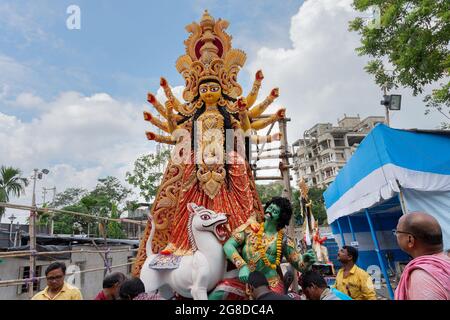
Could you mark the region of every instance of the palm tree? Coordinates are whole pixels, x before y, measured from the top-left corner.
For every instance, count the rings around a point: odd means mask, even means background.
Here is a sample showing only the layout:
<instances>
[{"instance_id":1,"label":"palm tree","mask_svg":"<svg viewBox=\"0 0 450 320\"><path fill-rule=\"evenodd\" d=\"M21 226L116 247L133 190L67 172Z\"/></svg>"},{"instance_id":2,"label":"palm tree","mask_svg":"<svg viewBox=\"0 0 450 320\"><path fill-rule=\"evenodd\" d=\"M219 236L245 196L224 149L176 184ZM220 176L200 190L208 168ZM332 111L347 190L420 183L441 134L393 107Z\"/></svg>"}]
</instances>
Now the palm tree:
<instances>
[{"instance_id":1,"label":"palm tree","mask_svg":"<svg viewBox=\"0 0 450 320\"><path fill-rule=\"evenodd\" d=\"M21 177L22 173L20 169L9 167L1 166L0 171L0 202L9 202L10 196L20 197L21 195L25 193L25 187L28 186L28 179ZM5 212L5 208L0 206L0 220Z\"/></svg>"}]
</instances>

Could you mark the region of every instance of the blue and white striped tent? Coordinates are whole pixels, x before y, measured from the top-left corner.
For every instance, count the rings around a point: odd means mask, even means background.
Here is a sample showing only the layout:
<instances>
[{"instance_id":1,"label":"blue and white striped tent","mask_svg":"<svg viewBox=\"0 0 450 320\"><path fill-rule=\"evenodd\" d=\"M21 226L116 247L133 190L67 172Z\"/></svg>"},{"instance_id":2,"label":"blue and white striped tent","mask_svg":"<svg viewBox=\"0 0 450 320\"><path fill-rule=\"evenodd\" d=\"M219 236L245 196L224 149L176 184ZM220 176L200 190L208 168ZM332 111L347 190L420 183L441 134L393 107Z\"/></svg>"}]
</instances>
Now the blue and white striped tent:
<instances>
[{"instance_id":1,"label":"blue and white striped tent","mask_svg":"<svg viewBox=\"0 0 450 320\"><path fill-rule=\"evenodd\" d=\"M324 193L328 221L340 245L349 244L353 241L358 241L360 254L358 264L366 268L370 265L377 264L385 270L387 261L386 256L388 252L391 262L408 258L398 247L395 238L391 231L396 226L398 219L402 214L417 211L424 211L434 216L439 222L443 231L445 249L450 249L450 132L417 130L397 130L379 123L365 138L349 161L340 171L335 180Z\"/></svg>"}]
</instances>

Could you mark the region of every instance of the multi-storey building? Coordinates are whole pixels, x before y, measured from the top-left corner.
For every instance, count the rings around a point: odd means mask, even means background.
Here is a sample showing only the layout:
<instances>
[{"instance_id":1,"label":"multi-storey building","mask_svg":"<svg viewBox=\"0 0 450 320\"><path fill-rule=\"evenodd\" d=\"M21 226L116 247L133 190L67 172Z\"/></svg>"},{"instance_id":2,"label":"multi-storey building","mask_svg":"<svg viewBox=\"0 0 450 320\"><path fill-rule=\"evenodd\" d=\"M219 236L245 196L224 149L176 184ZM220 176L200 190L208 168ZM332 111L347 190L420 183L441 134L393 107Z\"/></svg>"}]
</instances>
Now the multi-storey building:
<instances>
[{"instance_id":1,"label":"multi-storey building","mask_svg":"<svg viewBox=\"0 0 450 320\"><path fill-rule=\"evenodd\" d=\"M310 129L305 131L302 138L293 143L294 167L293 169L296 175L297 183L303 178L309 187L314 187L325 188L333 181L339 171L346 163L364 138L375 125L379 123L385 123L385 118L378 116L370 116L361 121L360 116L350 117L344 114L344 118L338 121L338 126L334 126L330 123L318 123Z\"/></svg>"}]
</instances>

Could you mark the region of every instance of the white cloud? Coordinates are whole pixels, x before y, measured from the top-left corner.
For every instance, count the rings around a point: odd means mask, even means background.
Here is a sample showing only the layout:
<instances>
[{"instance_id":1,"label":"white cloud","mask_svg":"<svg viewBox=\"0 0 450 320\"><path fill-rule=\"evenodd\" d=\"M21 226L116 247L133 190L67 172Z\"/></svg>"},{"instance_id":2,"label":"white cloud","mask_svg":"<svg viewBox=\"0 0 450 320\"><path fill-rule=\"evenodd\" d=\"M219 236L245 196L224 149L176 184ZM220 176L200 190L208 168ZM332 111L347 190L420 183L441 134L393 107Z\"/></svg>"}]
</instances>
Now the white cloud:
<instances>
[{"instance_id":1,"label":"white cloud","mask_svg":"<svg viewBox=\"0 0 450 320\"><path fill-rule=\"evenodd\" d=\"M98 178L112 175L117 177L124 183L125 172L131 170L135 159L139 156L154 149L154 144L147 141L144 132L149 129L142 117L142 112L147 106L138 106L118 101L105 93L99 93L89 96L85 96L77 92L65 92L52 101L46 103L41 114L30 121L26 122L14 116L5 114L0 112L0 138L2 142L0 154L0 164L17 167L22 169L24 176L30 176L34 168L46 168L51 171L44 179L38 183L37 194L39 203L42 187L56 187L59 193L69 187L77 187L92 189L96 184ZM32 189L30 185L26 191L26 196L14 200L14 202L29 204L31 200Z\"/></svg>"},{"instance_id":2,"label":"white cloud","mask_svg":"<svg viewBox=\"0 0 450 320\"><path fill-rule=\"evenodd\" d=\"M19 107L24 108L37 108L43 105L44 101L40 97L33 94L34 93L27 92L23 92L17 96L15 101L12 104Z\"/></svg>"},{"instance_id":3,"label":"white cloud","mask_svg":"<svg viewBox=\"0 0 450 320\"><path fill-rule=\"evenodd\" d=\"M27 3L13 2L8 3L0 3L0 25L2 25L3 40L12 43L16 43L22 47L27 46L34 42L45 41L53 47L61 46L61 41L48 33L46 29L54 20L57 16L58 12L42 2L38 3L31 2Z\"/></svg>"},{"instance_id":4,"label":"white cloud","mask_svg":"<svg viewBox=\"0 0 450 320\"><path fill-rule=\"evenodd\" d=\"M317 0L306 1L292 18L289 33L293 45L289 48L272 48L262 47L253 61L249 61L247 69L252 75L257 69L263 69L265 77L261 92L264 96L274 87L280 87L280 98L268 111L273 111L282 106L287 107L287 114L292 120L288 127L290 143L302 135L304 131L319 122L329 122L336 123L337 118L342 118L344 114L351 115L359 114L362 118L372 115L384 115L384 110L379 103L382 97L380 89L375 85L372 77L363 70L368 58L357 56L354 49L360 45L359 36L348 31L348 21L352 20L357 14L351 6L351 0ZM393 127L406 128L411 127L436 128L443 119L436 113L425 117L422 97L412 97L410 90L398 90L403 96L402 111L391 114L391 123Z\"/></svg>"}]
</instances>

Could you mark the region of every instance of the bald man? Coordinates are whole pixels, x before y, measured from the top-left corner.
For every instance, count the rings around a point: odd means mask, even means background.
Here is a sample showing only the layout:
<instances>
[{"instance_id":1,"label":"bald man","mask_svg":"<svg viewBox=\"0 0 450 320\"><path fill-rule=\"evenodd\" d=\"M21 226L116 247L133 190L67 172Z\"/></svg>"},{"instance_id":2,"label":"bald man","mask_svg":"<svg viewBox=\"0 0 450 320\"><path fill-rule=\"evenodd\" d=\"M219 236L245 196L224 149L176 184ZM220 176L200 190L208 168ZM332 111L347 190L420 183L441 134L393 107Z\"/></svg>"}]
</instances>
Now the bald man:
<instances>
[{"instance_id":1,"label":"bald man","mask_svg":"<svg viewBox=\"0 0 450 320\"><path fill-rule=\"evenodd\" d=\"M433 216L420 212L414 212L402 216L398 221L397 228L394 232L396 236L399 247L413 258L408 264L403 272L395 293L395 300L450 300L450 257L443 250L442 230L438 222Z\"/></svg>"}]
</instances>

